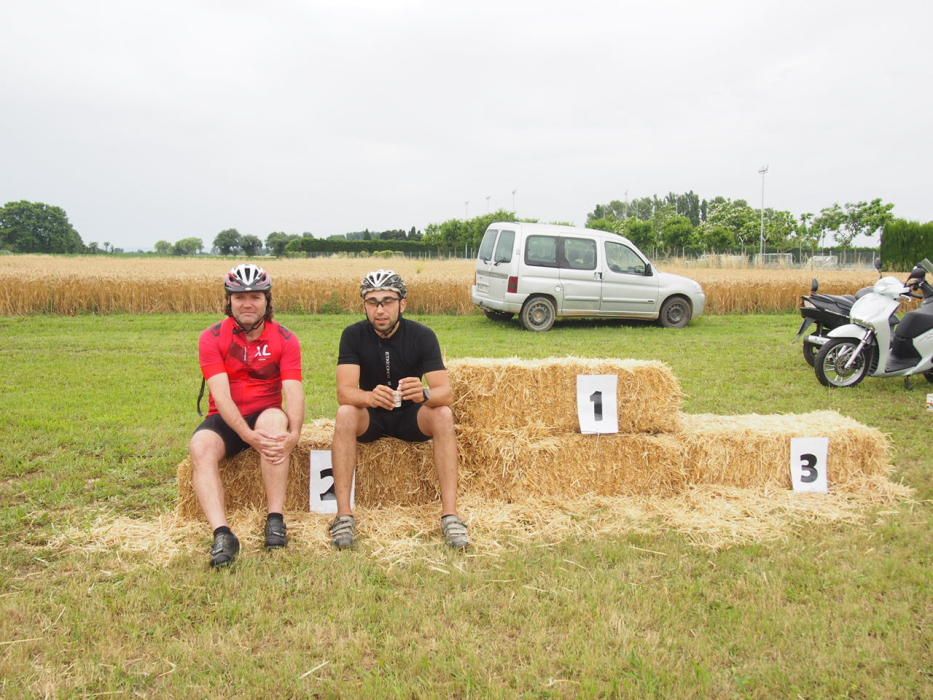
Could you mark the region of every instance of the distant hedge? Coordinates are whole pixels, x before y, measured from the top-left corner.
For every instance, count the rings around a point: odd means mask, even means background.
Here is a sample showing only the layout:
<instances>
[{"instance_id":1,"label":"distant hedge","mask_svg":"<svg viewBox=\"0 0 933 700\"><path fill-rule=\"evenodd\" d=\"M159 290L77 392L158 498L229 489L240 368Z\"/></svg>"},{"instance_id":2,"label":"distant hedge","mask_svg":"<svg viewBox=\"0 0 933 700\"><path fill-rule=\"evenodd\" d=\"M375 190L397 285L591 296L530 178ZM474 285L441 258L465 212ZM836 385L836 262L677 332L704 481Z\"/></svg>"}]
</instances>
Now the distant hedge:
<instances>
[{"instance_id":1,"label":"distant hedge","mask_svg":"<svg viewBox=\"0 0 933 700\"><path fill-rule=\"evenodd\" d=\"M896 219L885 225L882 235L881 246L881 257L885 269L909 270L918 262L924 258L929 258L933 261L933 222L921 223L900 219Z\"/></svg>"}]
</instances>

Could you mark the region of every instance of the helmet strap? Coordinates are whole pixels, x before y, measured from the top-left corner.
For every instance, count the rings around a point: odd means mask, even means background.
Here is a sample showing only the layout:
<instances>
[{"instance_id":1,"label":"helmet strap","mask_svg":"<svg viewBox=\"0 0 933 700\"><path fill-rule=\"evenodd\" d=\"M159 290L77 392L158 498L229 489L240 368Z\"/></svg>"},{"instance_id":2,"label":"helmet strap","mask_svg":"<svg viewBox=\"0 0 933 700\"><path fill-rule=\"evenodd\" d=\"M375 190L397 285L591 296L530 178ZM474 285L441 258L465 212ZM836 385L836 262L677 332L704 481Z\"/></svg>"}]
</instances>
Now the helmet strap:
<instances>
[{"instance_id":1,"label":"helmet strap","mask_svg":"<svg viewBox=\"0 0 933 700\"><path fill-rule=\"evenodd\" d=\"M387 332L383 333L379 331L370 320L370 324L377 336L383 339L387 339L395 333L399 326L402 319L402 313L400 312L398 317L395 323Z\"/></svg>"}]
</instances>

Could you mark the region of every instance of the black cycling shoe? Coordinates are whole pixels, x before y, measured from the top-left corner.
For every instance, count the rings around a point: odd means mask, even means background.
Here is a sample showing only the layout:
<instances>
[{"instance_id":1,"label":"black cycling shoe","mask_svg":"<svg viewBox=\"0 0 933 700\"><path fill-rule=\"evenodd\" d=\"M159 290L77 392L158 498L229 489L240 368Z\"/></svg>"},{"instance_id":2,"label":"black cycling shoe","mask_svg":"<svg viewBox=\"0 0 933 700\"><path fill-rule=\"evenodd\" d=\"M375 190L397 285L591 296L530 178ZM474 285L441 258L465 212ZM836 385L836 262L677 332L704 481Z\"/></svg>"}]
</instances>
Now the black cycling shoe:
<instances>
[{"instance_id":1,"label":"black cycling shoe","mask_svg":"<svg viewBox=\"0 0 933 700\"><path fill-rule=\"evenodd\" d=\"M279 517L267 518L265 529L265 549L271 549L284 548L287 544L287 529L283 518Z\"/></svg>"},{"instance_id":2,"label":"black cycling shoe","mask_svg":"<svg viewBox=\"0 0 933 700\"><path fill-rule=\"evenodd\" d=\"M238 538L231 532L223 532L215 535L213 545L211 551L211 567L215 568L228 566L233 563L239 552L240 548L240 544Z\"/></svg>"}]
</instances>

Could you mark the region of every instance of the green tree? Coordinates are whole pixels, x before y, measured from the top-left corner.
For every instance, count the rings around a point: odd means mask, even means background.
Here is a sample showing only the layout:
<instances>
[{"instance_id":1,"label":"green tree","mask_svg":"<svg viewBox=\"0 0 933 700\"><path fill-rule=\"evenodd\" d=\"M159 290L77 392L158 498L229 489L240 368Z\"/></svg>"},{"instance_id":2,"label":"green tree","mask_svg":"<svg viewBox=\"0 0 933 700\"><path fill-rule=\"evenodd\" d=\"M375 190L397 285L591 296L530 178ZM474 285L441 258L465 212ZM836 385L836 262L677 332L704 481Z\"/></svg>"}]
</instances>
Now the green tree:
<instances>
[{"instance_id":1,"label":"green tree","mask_svg":"<svg viewBox=\"0 0 933 700\"><path fill-rule=\"evenodd\" d=\"M234 228L224 230L217 234L213 242L213 247L222 255L229 255L238 253L240 251L242 242L242 235Z\"/></svg>"},{"instance_id":2,"label":"green tree","mask_svg":"<svg viewBox=\"0 0 933 700\"><path fill-rule=\"evenodd\" d=\"M655 235L655 231L650 221L646 221L638 218L629 218L624 221L621 233L646 254L657 245L657 239Z\"/></svg>"},{"instance_id":3,"label":"green tree","mask_svg":"<svg viewBox=\"0 0 933 700\"><path fill-rule=\"evenodd\" d=\"M38 202L21 201L9 202L0 209L0 247L19 253L78 253L84 251L84 245L80 236L70 223L66 213L62 208Z\"/></svg>"},{"instance_id":4,"label":"green tree","mask_svg":"<svg viewBox=\"0 0 933 700\"><path fill-rule=\"evenodd\" d=\"M157 255L171 255L173 252L173 244L165 240L158 240L154 245L154 250Z\"/></svg>"},{"instance_id":5,"label":"green tree","mask_svg":"<svg viewBox=\"0 0 933 700\"><path fill-rule=\"evenodd\" d=\"M615 233L621 233L624 226L624 221L612 217L605 217L607 218L589 219L586 224L587 228Z\"/></svg>"},{"instance_id":6,"label":"green tree","mask_svg":"<svg viewBox=\"0 0 933 700\"><path fill-rule=\"evenodd\" d=\"M879 197L868 202L845 203L846 209L842 235L837 234L837 240L843 248L849 247L853 239L860 235L871 237L884 228L887 223L893 219L893 204L883 203Z\"/></svg>"},{"instance_id":7,"label":"green tree","mask_svg":"<svg viewBox=\"0 0 933 700\"><path fill-rule=\"evenodd\" d=\"M266 242L266 247L270 252L277 257L281 257L285 255L289 244L292 240L298 240L297 236L287 234L283 232L273 232L267 235Z\"/></svg>"},{"instance_id":8,"label":"green tree","mask_svg":"<svg viewBox=\"0 0 933 700\"><path fill-rule=\"evenodd\" d=\"M785 249L794 247L795 243L793 236L798 226L796 219L789 211L765 209L765 238L768 244L779 249Z\"/></svg>"},{"instance_id":9,"label":"green tree","mask_svg":"<svg viewBox=\"0 0 933 700\"><path fill-rule=\"evenodd\" d=\"M682 250L691 244L694 231L694 227L687 217L668 210L656 218L655 227L656 233L663 247L672 253L678 249Z\"/></svg>"},{"instance_id":10,"label":"green tree","mask_svg":"<svg viewBox=\"0 0 933 700\"><path fill-rule=\"evenodd\" d=\"M716 253L721 253L735 248L736 244L736 239L731 229L719 223L715 223L708 221L704 221L697 228L695 234L695 238L699 246L709 251Z\"/></svg>"},{"instance_id":11,"label":"green tree","mask_svg":"<svg viewBox=\"0 0 933 700\"><path fill-rule=\"evenodd\" d=\"M248 234L242 236L240 243L240 246L245 255L250 256L256 256L262 251L263 244L261 239L254 235Z\"/></svg>"},{"instance_id":12,"label":"green tree","mask_svg":"<svg viewBox=\"0 0 933 700\"><path fill-rule=\"evenodd\" d=\"M718 197L710 202L707 221L712 225L718 225L727 228L733 237L740 246L746 246L757 240L760 234L760 215L743 200L730 200L722 197Z\"/></svg>"},{"instance_id":13,"label":"green tree","mask_svg":"<svg viewBox=\"0 0 933 700\"><path fill-rule=\"evenodd\" d=\"M198 254L202 251L204 246L202 239L195 237L187 237L176 242L173 247L173 254L181 256L189 256Z\"/></svg>"}]
</instances>

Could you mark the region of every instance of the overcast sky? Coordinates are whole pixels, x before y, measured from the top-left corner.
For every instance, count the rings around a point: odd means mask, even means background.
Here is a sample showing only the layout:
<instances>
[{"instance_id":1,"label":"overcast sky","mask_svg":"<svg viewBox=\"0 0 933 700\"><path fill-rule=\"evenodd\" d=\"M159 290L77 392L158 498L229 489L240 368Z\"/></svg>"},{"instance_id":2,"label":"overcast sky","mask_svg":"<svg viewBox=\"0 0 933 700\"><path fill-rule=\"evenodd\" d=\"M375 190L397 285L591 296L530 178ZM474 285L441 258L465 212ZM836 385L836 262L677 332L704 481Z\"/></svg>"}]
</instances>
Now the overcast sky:
<instances>
[{"instance_id":1,"label":"overcast sky","mask_svg":"<svg viewBox=\"0 0 933 700\"><path fill-rule=\"evenodd\" d=\"M194 235L209 245L218 231L230 227L265 238L269 232L329 234L428 225L469 215L514 205L520 216L582 224L597 202L691 190L706 198L720 195L761 205L761 166L768 163L764 205L798 213L878 196L894 204L896 216L933 220L933 8L931 2L692 2L682 1L608 2L425 2L388 0L315 2L1 0L0 16L0 203L23 199L62 206L83 239L133 250Z\"/></svg>"}]
</instances>

